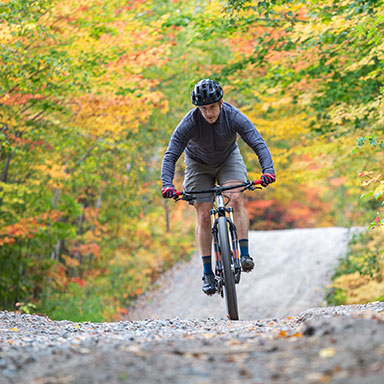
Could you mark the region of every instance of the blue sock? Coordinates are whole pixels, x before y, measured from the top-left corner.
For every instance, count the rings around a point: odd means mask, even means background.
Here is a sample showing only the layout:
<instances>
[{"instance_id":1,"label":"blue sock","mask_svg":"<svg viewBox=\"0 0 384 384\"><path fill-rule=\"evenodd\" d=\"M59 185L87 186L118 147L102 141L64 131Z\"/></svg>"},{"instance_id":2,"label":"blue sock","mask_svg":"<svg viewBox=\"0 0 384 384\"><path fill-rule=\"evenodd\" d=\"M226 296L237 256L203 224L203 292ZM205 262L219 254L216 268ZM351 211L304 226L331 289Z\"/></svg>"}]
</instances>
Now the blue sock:
<instances>
[{"instance_id":1,"label":"blue sock","mask_svg":"<svg viewBox=\"0 0 384 384\"><path fill-rule=\"evenodd\" d=\"M249 239L240 239L239 242L240 248L240 252L241 256L249 255L248 240Z\"/></svg>"},{"instance_id":2,"label":"blue sock","mask_svg":"<svg viewBox=\"0 0 384 384\"><path fill-rule=\"evenodd\" d=\"M209 256L202 256L203 266L203 273L206 274L213 274L211 263L211 255L207 255Z\"/></svg>"}]
</instances>

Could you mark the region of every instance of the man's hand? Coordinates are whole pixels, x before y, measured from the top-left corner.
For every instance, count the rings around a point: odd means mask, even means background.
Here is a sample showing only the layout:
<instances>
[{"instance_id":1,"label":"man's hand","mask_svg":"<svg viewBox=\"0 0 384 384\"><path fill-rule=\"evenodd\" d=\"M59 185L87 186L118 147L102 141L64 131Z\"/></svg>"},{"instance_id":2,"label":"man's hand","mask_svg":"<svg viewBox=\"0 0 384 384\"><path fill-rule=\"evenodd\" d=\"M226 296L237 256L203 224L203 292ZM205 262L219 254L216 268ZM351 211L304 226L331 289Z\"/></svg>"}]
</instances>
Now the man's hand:
<instances>
[{"instance_id":1,"label":"man's hand","mask_svg":"<svg viewBox=\"0 0 384 384\"><path fill-rule=\"evenodd\" d=\"M275 175L270 173L265 173L267 174L263 174L260 179L261 179L261 184L263 187L267 187L268 184L275 182L276 178L276 176Z\"/></svg>"},{"instance_id":2,"label":"man's hand","mask_svg":"<svg viewBox=\"0 0 384 384\"><path fill-rule=\"evenodd\" d=\"M176 196L176 189L172 186L170 187L166 187L162 188L162 194L163 198L175 198Z\"/></svg>"}]
</instances>

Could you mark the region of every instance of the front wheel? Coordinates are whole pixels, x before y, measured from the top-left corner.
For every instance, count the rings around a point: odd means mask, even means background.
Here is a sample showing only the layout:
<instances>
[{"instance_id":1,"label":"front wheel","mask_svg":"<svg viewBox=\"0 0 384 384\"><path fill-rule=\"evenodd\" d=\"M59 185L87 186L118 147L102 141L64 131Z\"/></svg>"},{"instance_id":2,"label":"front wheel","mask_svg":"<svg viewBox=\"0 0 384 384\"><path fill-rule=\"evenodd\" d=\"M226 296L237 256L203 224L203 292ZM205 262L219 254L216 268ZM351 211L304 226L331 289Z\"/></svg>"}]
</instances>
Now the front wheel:
<instances>
[{"instance_id":1,"label":"front wheel","mask_svg":"<svg viewBox=\"0 0 384 384\"><path fill-rule=\"evenodd\" d=\"M232 255L229 243L229 239L228 232L227 222L225 217L218 217L218 239L223 266L224 272L224 281L225 295L227 307L228 315L231 320L238 320L239 318L237 300L235 281L234 271L232 261Z\"/></svg>"}]
</instances>

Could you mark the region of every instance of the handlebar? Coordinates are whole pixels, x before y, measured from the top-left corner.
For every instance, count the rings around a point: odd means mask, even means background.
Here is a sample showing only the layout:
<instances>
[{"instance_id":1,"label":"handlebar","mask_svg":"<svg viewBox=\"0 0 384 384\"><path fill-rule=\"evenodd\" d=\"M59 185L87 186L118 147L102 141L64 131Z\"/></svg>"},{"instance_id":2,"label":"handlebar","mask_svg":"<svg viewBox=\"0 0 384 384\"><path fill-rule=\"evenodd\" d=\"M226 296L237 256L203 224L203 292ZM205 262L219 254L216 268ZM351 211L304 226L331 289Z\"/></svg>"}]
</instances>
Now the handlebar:
<instances>
[{"instance_id":1,"label":"handlebar","mask_svg":"<svg viewBox=\"0 0 384 384\"><path fill-rule=\"evenodd\" d=\"M259 179L252 181L248 181L244 183L235 185L226 186L222 186L218 185L213 188L208 189L204 190L188 191L176 191L176 199L180 199L189 200L193 197L190 195L205 193L216 193L230 190L243 187L243 189L239 192L242 192L248 189L249 189L253 190L255 185L260 185L262 181Z\"/></svg>"}]
</instances>

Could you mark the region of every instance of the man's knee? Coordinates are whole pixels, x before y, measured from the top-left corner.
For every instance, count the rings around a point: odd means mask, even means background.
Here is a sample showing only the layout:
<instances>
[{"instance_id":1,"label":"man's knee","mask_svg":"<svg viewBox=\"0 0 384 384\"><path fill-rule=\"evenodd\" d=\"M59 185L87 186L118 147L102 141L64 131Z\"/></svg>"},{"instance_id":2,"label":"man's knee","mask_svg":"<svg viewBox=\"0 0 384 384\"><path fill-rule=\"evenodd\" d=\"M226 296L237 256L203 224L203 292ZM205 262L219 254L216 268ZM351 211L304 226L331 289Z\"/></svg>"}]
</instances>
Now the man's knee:
<instances>
[{"instance_id":1,"label":"man's knee","mask_svg":"<svg viewBox=\"0 0 384 384\"><path fill-rule=\"evenodd\" d=\"M206 226L206 225L210 224L210 218L209 211L205 212L201 212L201 213L197 215L197 219L198 225Z\"/></svg>"},{"instance_id":2,"label":"man's knee","mask_svg":"<svg viewBox=\"0 0 384 384\"><path fill-rule=\"evenodd\" d=\"M195 204L196 213L198 225L206 225L210 223L210 209L212 208L212 204L210 203L198 203L200 204Z\"/></svg>"},{"instance_id":3,"label":"man's knee","mask_svg":"<svg viewBox=\"0 0 384 384\"><path fill-rule=\"evenodd\" d=\"M230 203L234 208L236 207L240 207L244 206L244 201L243 194L241 193L233 193L231 197L231 199Z\"/></svg>"}]
</instances>

